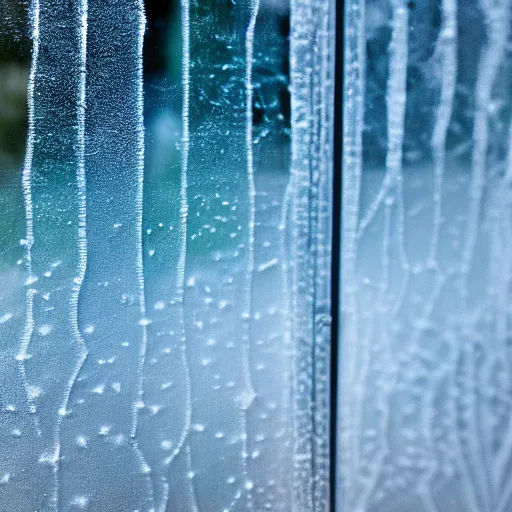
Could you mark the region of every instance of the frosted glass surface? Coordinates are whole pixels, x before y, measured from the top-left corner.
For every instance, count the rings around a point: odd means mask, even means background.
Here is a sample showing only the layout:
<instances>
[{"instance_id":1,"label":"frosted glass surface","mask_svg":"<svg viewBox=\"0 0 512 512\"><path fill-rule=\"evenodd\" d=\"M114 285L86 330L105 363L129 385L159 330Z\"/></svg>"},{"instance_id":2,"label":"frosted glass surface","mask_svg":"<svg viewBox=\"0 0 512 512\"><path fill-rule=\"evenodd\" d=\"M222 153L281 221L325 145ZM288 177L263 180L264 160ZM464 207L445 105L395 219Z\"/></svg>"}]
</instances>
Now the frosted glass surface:
<instances>
[{"instance_id":1,"label":"frosted glass surface","mask_svg":"<svg viewBox=\"0 0 512 512\"><path fill-rule=\"evenodd\" d=\"M511 349L512 203L511 2L507 0L364 1L345 1L345 51L341 345L340 378L338 505L341 512L393 512L426 511L509 512L512 508L512 368Z\"/></svg>"},{"instance_id":2,"label":"frosted glass surface","mask_svg":"<svg viewBox=\"0 0 512 512\"><path fill-rule=\"evenodd\" d=\"M329 375L334 3L321 0L280 0L148 2L141 0L25 0L0 2L0 512L66 511L135 512L327 511L329 490Z\"/></svg>"}]
</instances>

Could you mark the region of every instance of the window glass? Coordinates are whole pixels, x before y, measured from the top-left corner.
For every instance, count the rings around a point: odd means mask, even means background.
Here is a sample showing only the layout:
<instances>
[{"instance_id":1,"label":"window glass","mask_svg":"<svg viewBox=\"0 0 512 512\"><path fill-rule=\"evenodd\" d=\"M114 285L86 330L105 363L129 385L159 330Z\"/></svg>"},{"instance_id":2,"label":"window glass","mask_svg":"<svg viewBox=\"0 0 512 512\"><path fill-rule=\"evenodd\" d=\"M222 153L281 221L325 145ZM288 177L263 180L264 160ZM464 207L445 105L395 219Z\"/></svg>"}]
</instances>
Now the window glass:
<instances>
[{"instance_id":1,"label":"window glass","mask_svg":"<svg viewBox=\"0 0 512 512\"><path fill-rule=\"evenodd\" d=\"M506 511L512 508L512 444L510 351L512 234L511 187L511 107L510 2L506 0L459 1L351 0L345 2L345 55L344 122L341 347L339 431L339 508L343 511Z\"/></svg>"},{"instance_id":2,"label":"window glass","mask_svg":"<svg viewBox=\"0 0 512 512\"><path fill-rule=\"evenodd\" d=\"M16 0L0 4L0 509L13 512L85 510L103 512L293 510L327 510L329 495L330 248L331 244L334 2L320 0L168 1L118 0Z\"/></svg>"}]
</instances>

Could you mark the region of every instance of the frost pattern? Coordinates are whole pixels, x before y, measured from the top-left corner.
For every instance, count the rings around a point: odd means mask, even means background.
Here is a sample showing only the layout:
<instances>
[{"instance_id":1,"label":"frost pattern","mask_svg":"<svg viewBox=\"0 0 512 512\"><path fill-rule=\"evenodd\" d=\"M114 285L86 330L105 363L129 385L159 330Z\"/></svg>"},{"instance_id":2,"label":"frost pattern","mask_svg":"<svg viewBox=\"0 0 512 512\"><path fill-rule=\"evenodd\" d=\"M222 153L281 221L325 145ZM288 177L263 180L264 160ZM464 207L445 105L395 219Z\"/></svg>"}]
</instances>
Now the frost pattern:
<instances>
[{"instance_id":1,"label":"frost pattern","mask_svg":"<svg viewBox=\"0 0 512 512\"><path fill-rule=\"evenodd\" d=\"M333 5L323 1L313 2L293 0L291 15L291 39L290 43L291 75L292 134L289 221L290 228L290 295L291 337L294 342L293 352L297 365L294 372L295 389L301 390L292 397L293 417L295 487L292 496L293 507L298 510L324 510L328 508L329 451L328 444L329 435L327 418L330 405L329 375L330 359L329 343L330 333L330 218L332 211L330 162L332 158L332 112L333 62L334 52L330 35L333 31ZM311 45L312 40L317 40L316 46Z\"/></svg>"},{"instance_id":2,"label":"frost pattern","mask_svg":"<svg viewBox=\"0 0 512 512\"><path fill-rule=\"evenodd\" d=\"M512 443L510 359L511 241L510 136L510 28L512 5L509 0L473 1L441 0L434 2L352 0L346 3L344 121L342 274L342 307L339 433L339 510L396 512L420 509L430 512L458 510L504 512L512 508Z\"/></svg>"},{"instance_id":3,"label":"frost pattern","mask_svg":"<svg viewBox=\"0 0 512 512\"><path fill-rule=\"evenodd\" d=\"M15 512L38 511L159 512L328 511L329 494L330 246L331 242L334 39L334 1L319 0L216 2L181 0L176 26L181 26L180 75L174 84L150 74L145 57L151 6L140 0L31 0L29 8L27 92L28 117L25 156L8 187L0 181L0 203L9 205L0 227L0 509ZM1 14L0 51L5 23L12 19ZM14 224L21 212L23 226Z\"/></svg>"}]
</instances>

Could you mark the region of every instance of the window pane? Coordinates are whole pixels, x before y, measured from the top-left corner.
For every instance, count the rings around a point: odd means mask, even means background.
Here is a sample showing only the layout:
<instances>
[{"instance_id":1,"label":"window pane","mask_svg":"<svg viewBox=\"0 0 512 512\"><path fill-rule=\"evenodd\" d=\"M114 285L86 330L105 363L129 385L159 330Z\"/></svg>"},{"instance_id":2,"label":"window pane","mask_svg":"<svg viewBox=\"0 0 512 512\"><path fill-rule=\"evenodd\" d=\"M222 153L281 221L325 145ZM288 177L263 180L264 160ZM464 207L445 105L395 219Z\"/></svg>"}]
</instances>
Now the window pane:
<instances>
[{"instance_id":1,"label":"window pane","mask_svg":"<svg viewBox=\"0 0 512 512\"><path fill-rule=\"evenodd\" d=\"M506 511L512 508L512 451L510 330L512 213L511 206L511 114L510 1L428 1L346 1L344 118L342 332L339 486L340 511Z\"/></svg>"},{"instance_id":2,"label":"window pane","mask_svg":"<svg viewBox=\"0 0 512 512\"><path fill-rule=\"evenodd\" d=\"M321 0L280 0L147 2L136 0L22 0L0 6L0 203L0 508L14 512L83 510L103 512L293 510L320 511L329 509L329 375L334 3Z\"/></svg>"}]
</instances>

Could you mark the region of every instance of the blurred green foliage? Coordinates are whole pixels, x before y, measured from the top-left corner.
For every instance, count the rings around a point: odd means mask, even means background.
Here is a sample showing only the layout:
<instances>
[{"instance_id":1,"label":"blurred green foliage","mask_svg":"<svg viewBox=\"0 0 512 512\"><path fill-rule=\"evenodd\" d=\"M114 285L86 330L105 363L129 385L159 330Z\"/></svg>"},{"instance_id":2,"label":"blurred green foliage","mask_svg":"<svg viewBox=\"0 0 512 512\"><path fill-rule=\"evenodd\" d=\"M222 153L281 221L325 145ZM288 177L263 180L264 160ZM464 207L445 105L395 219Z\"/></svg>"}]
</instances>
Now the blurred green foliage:
<instances>
[{"instance_id":1,"label":"blurred green foliage","mask_svg":"<svg viewBox=\"0 0 512 512\"><path fill-rule=\"evenodd\" d=\"M5 0L0 3L0 64L15 62L28 66L30 58L30 41L28 37L28 0Z\"/></svg>"},{"instance_id":2,"label":"blurred green foliage","mask_svg":"<svg viewBox=\"0 0 512 512\"><path fill-rule=\"evenodd\" d=\"M0 68L0 165L1 170L18 168L23 158L26 134L26 121L27 111L26 92L28 76L28 68L15 62L1 63ZM0 178L2 182L9 179L8 173L2 172Z\"/></svg>"},{"instance_id":3,"label":"blurred green foliage","mask_svg":"<svg viewBox=\"0 0 512 512\"><path fill-rule=\"evenodd\" d=\"M26 95L30 55L30 40L28 36L28 6L26 1L7 0L0 3L0 170L0 183L10 182L16 177L16 173L9 171L19 167L22 161L25 147L27 108Z\"/></svg>"}]
</instances>

